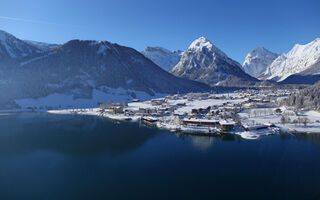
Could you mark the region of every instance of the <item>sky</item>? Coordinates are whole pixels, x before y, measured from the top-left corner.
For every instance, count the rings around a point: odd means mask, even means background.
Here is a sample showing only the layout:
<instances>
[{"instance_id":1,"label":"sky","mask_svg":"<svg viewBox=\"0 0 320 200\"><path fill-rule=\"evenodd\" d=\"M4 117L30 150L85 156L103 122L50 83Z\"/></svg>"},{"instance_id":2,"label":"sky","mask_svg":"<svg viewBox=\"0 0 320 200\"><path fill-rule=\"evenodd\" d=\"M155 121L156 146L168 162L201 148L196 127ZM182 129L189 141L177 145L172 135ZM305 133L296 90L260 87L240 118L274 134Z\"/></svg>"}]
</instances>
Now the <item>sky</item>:
<instances>
[{"instance_id":1,"label":"sky","mask_svg":"<svg viewBox=\"0 0 320 200\"><path fill-rule=\"evenodd\" d=\"M186 50L192 41L202 36L208 38L212 43L223 51L231 58L241 63L243 62L247 53L259 46L263 46L274 52L281 53L288 52L296 43L305 44L320 36L320 0L314 0L264 0L181 0L66 0L0 0L0 29L10 33L21 39L61 44L73 39L105 40L122 45L132 47L140 51L147 46L160 46L172 50Z\"/></svg>"}]
</instances>

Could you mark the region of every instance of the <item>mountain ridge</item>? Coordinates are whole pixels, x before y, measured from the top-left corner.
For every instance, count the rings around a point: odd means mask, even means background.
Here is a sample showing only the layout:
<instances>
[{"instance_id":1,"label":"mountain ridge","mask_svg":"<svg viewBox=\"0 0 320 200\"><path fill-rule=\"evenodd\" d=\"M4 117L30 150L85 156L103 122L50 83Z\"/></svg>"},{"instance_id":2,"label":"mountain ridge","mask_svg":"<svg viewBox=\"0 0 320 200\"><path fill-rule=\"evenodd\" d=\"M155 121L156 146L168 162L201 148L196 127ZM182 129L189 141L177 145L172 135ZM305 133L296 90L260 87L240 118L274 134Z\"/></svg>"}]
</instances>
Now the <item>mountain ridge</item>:
<instances>
[{"instance_id":1,"label":"mountain ridge","mask_svg":"<svg viewBox=\"0 0 320 200\"><path fill-rule=\"evenodd\" d=\"M176 77L162 69L133 48L123 46L106 41L82 40L70 40L62 45L46 51L40 51L28 56L22 56L0 61L0 92L7 95L0 96L0 105L8 104L12 106L16 106L17 99L34 99L43 98L55 94L63 94L70 95L75 99L93 99L93 95L98 93L111 95L115 89L120 88L122 95L128 99L136 98L138 93L143 93L151 97L157 94L164 94L182 93L199 91L208 91L212 89L207 85L197 82ZM98 102L93 102L96 106ZM108 98L104 98L106 102Z\"/></svg>"},{"instance_id":2,"label":"mountain ridge","mask_svg":"<svg viewBox=\"0 0 320 200\"><path fill-rule=\"evenodd\" d=\"M249 53L247 55L242 65L243 70L250 75L257 78L266 71L266 70L271 64L280 54L274 53L270 51L264 47L261 46L254 49Z\"/></svg>"},{"instance_id":3,"label":"mountain ridge","mask_svg":"<svg viewBox=\"0 0 320 200\"><path fill-rule=\"evenodd\" d=\"M242 69L242 66L237 62L228 57L225 53L211 43L208 39L204 37L200 37L192 42L187 50L183 53L182 57L177 65L173 68L171 72L175 75L179 77L186 78L208 84L212 86L220 85L227 86L239 86L238 82L245 85L254 85L258 80L245 73Z\"/></svg>"},{"instance_id":4,"label":"mountain ridge","mask_svg":"<svg viewBox=\"0 0 320 200\"><path fill-rule=\"evenodd\" d=\"M291 75L297 74L308 70L308 68L313 66L320 62L320 38L316 38L316 39L308 43L303 45L299 44L294 45L294 46L288 53L282 54L272 62L272 64L268 67L266 71L260 78L267 79L271 79L279 82L283 81Z\"/></svg>"}]
</instances>

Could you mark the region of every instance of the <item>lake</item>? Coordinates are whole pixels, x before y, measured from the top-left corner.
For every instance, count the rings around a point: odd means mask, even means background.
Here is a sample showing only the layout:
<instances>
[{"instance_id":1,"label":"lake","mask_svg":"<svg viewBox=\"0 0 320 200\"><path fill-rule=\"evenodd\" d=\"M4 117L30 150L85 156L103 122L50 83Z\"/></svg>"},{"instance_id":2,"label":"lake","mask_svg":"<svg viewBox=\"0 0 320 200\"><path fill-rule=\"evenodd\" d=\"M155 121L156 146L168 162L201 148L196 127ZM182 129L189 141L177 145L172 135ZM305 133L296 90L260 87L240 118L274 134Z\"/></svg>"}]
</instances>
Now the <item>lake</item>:
<instances>
[{"instance_id":1,"label":"lake","mask_svg":"<svg viewBox=\"0 0 320 200\"><path fill-rule=\"evenodd\" d=\"M284 134L264 137L258 140L245 140L233 135L226 135L219 137L206 137L202 136L178 135L165 131L150 128L134 123L118 123L94 116L52 115L44 113L22 113L18 114L1 114L0 119L0 200L13 199L104 199L320 199L320 135L295 135Z\"/></svg>"}]
</instances>

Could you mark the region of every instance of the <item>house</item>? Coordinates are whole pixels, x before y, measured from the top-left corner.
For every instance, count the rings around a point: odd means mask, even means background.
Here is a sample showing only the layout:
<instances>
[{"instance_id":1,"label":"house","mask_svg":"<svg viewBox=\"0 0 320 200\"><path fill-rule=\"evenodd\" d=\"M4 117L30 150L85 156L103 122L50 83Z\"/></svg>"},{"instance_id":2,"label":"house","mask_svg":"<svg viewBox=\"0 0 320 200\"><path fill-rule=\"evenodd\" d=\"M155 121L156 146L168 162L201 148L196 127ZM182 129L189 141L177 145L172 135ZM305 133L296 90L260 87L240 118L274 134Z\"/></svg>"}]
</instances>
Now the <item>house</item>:
<instances>
[{"instance_id":1,"label":"house","mask_svg":"<svg viewBox=\"0 0 320 200\"><path fill-rule=\"evenodd\" d=\"M184 102L180 102L178 103L174 106L181 107L186 106L186 103Z\"/></svg>"},{"instance_id":2,"label":"house","mask_svg":"<svg viewBox=\"0 0 320 200\"><path fill-rule=\"evenodd\" d=\"M142 117L141 120L141 122L147 125L152 126L156 126L156 121L157 123L158 119L153 117Z\"/></svg>"},{"instance_id":3,"label":"house","mask_svg":"<svg viewBox=\"0 0 320 200\"><path fill-rule=\"evenodd\" d=\"M121 106L119 107L124 107L128 106L128 102L127 101L119 102L113 102L109 101L107 102L99 103L100 109L109 109L111 108Z\"/></svg>"},{"instance_id":4,"label":"house","mask_svg":"<svg viewBox=\"0 0 320 200\"><path fill-rule=\"evenodd\" d=\"M139 108L139 113L142 114L151 114L156 113L156 109L148 108Z\"/></svg>"},{"instance_id":5,"label":"house","mask_svg":"<svg viewBox=\"0 0 320 200\"><path fill-rule=\"evenodd\" d=\"M226 131L230 131L234 129L235 123L234 122L222 121L220 123L219 121L219 125L221 129L221 130Z\"/></svg>"},{"instance_id":6,"label":"house","mask_svg":"<svg viewBox=\"0 0 320 200\"><path fill-rule=\"evenodd\" d=\"M217 120L203 119L192 118L188 119L181 119L180 122L182 125L189 126L201 126L214 127L218 125L219 125L219 121Z\"/></svg>"},{"instance_id":7,"label":"house","mask_svg":"<svg viewBox=\"0 0 320 200\"><path fill-rule=\"evenodd\" d=\"M164 99L152 99L151 101L151 105L154 106L161 105L165 102Z\"/></svg>"},{"instance_id":8,"label":"house","mask_svg":"<svg viewBox=\"0 0 320 200\"><path fill-rule=\"evenodd\" d=\"M116 106L109 109L109 111L110 113L115 114L123 114L124 112L123 107L120 106Z\"/></svg>"}]
</instances>

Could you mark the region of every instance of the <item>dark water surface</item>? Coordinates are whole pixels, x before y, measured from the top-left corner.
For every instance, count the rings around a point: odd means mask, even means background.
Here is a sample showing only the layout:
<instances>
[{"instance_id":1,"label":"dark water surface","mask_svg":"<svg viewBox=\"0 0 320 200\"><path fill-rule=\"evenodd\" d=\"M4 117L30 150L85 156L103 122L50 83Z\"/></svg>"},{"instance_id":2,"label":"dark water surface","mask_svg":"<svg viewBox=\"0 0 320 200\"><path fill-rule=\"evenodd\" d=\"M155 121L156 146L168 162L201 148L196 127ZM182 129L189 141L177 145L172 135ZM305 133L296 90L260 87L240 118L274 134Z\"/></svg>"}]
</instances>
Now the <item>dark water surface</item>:
<instances>
[{"instance_id":1,"label":"dark water surface","mask_svg":"<svg viewBox=\"0 0 320 200\"><path fill-rule=\"evenodd\" d=\"M92 116L66 116L68 115L28 114L0 115L0 199L150 199L320 199L320 135L299 136L281 135L265 137L261 139L253 141L244 140L236 136L211 137L179 136L169 132L143 127L135 123L114 123L108 120Z\"/></svg>"}]
</instances>

